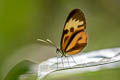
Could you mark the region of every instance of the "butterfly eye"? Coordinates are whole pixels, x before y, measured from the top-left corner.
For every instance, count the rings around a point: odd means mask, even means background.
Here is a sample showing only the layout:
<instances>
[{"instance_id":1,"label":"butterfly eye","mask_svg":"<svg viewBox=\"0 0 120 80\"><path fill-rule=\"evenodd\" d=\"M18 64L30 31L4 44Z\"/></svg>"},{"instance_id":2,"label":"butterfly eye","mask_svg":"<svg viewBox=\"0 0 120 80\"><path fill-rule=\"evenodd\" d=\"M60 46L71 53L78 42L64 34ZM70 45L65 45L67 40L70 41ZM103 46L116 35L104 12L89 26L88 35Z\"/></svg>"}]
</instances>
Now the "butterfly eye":
<instances>
[{"instance_id":1,"label":"butterfly eye","mask_svg":"<svg viewBox=\"0 0 120 80\"><path fill-rule=\"evenodd\" d=\"M57 51L59 51L58 47L56 50Z\"/></svg>"},{"instance_id":2,"label":"butterfly eye","mask_svg":"<svg viewBox=\"0 0 120 80\"><path fill-rule=\"evenodd\" d=\"M57 48L56 51L57 55L58 54L60 50Z\"/></svg>"}]
</instances>

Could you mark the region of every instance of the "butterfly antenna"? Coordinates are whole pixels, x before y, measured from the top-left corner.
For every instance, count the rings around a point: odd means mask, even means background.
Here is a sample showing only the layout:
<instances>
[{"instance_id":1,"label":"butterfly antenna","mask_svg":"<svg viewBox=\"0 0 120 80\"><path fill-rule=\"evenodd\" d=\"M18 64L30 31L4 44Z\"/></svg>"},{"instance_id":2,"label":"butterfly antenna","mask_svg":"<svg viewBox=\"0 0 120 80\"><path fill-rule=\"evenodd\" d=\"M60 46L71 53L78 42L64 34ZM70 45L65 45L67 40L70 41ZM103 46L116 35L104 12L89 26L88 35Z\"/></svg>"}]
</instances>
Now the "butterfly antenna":
<instances>
[{"instance_id":1,"label":"butterfly antenna","mask_svg":"<svg viewBox=\"0 0 120 80\"><path fill-rule=\"evenodd\" d=\"M48 43L48 42L42 39L38 39L36 40L44 43Z\"/></svg>"},{"instance_id":2,"label":"butterfly antenna","mask_svg":"<svg viewBox=\"0 0 120 80\"><path fill-rule=\"evenodd\" d=\"M38 41L49 44L57 48L57 46L53 44L53 42L51 40L47 39L45 40L41 39L37 39L37 41Z\"/></svg>"},{"instance_id":3,"label":"butterfly antenna","mask_svg":"<svg viewBox=\"0 0 120 80\"><path fill-rule=\"evenodd\" d=\"M46 40L47 42L53 46L57 48L56 44L55 46L54 44L51 40L47 39Z\"/></svg>"}]
</instances>

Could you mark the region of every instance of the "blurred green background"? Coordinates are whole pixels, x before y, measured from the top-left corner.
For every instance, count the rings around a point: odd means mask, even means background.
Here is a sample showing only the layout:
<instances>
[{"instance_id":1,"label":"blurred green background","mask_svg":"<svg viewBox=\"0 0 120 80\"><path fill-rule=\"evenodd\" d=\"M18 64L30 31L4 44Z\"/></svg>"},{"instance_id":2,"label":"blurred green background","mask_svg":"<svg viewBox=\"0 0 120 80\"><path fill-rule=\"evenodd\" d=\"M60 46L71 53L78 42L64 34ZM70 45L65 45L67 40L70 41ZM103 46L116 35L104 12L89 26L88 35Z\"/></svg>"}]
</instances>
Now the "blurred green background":
<instances>
[{"instance_id":1,"label":"blurred green background","mask_svg":"<svg viewBox=\"0 0 120 80\"><path fill-rule=\"evenodd\" d=\"M86 17L87 26L87 30L89 40L88 41L88 46L83 50L86 51L90 51L98 49L111 48L120 46L120 36L119 38L120 32L120 1L118 0L67 0L0 0L0 80L2 80L7 73L10 69L12 67L17 63L24 59L29 59L40 62L41 61L50 57L54 56L52 52L55 52L53 48L50 47L49 49L46 47L46 48L39 50L43 47L35 40L38 38L46 39L47 38L51 39L58 47L60 42L60 41L64 23L69 13L72 9L77 8L81 9L84 13ZM44 51L47 49L48 49L46 52L47 54L50 50L52 54L46 55L44 55Z\"/></svg>"}]
</instances>

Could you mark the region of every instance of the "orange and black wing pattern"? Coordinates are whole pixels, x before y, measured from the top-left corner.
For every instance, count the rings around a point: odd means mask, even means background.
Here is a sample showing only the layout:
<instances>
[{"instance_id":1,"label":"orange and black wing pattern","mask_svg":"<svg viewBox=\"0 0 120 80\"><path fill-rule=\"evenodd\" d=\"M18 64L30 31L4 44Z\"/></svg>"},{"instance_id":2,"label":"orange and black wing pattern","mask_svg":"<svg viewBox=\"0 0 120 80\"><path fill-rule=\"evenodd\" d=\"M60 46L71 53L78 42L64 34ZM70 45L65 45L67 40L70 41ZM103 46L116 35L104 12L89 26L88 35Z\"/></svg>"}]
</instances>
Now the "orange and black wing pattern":
<instances>
[{"instance_id":1,"label":"orange and black wing pattern","mask_svg":"<svg viewBox=\"0 0 120 80\"><path fill-rule=\"evenodd\" d=\"M86 23L84 14L83 13L80 9L75 9L73 10L72 10L68 16L64 26L63 32L61 40L61 50L65 52L66 54L71 55L79 53L87 44L87 35L85 31L86 27Z\"/></svg>"}]
</instances>

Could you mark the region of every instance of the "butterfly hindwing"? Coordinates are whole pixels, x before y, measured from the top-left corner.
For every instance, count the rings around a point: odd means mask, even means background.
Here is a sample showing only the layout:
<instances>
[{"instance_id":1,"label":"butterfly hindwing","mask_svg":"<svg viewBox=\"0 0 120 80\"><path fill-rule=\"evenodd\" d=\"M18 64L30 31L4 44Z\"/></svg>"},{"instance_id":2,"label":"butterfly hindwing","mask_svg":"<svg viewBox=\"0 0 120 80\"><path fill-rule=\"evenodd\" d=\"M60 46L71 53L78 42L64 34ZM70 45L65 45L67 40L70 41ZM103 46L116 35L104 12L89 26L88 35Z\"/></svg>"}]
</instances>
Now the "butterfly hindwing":
<instances>
[{"instance_id":1,"label":"butterfly hindwing","mask_svg":"<svg viewBox=\"0 0 120 80\"><path fill-rule=\"evenodd\" d=\"M87 42L87 34L85 33L86 23L85 18L83 12L79 9L74 9L69 15L65 23L62 36L61 41L61 50L65 52L65 53L70 55L75 54L79 52L86 46Z\"/></svg>"}]
</instances>

